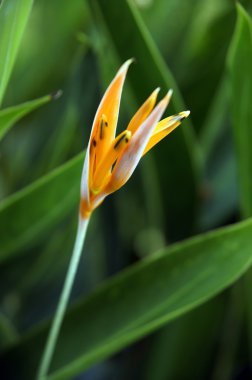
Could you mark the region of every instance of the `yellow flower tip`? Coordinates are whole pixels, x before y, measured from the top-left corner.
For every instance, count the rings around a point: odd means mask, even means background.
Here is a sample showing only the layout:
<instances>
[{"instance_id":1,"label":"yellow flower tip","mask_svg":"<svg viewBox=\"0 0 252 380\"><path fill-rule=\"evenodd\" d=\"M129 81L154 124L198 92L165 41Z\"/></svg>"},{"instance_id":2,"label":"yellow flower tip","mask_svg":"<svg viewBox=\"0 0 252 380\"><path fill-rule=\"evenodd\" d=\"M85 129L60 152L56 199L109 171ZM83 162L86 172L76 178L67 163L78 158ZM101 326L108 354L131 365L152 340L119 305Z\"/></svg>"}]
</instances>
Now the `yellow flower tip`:
<instances>
[{"instance_id":1,"label":"yellow flower tip","mask_svg":"<svg viewBox=\"0 0 252 380\"><path fill-rule=\"evenodd\" d=\"M180 118L181 121L186 118L190 115L190 111L189 110L187 111L183 111L178 114L178 115L181 119Z\"/></svg>"},{"instance_id":2,"label":"yellow flower tip","mask_svg":"<svg viewBox=\"0 0 252 380\"><path fill-rule=\"evenodd\" d=\"M136 61L134 60L136 59L133 58L129 59L125 62L124 63L120 68L117 74L118 75L120 75L128 70L129 66L134 62Z\"/></svg>"},{"instance_id":3,"label":"yellow flower tip","mask_svg":"<svg viewBox=\"0 0 252 380\"><path fill-rule=\"evenodd\" d=\"M173 94L173 90L171 89L170 89L161 101L165 103L166 103L166 107L167 107L170 101Z\"/></svg>"},{"instance_id":4,"label":"yellow flower tip","mask_svg":"<svg viewBox=\"0 0 252 380\"><path fill-rule=\"evenodd\" d=\"M161 103L163 108L167 108L168 105L170 101L173 91L171 90L170 89L161 101L160 100L160 105Z\"/></svg>"},{"instance_id":5,"label":"yellow flower tip","mask_svg":"<svg viewBox=\"0 0 252 380\"><path fill-rule=\"evenodd\" d=\"M136 58L134 57L132 57L125 62L129 62L129 64L134 63L136 63Z\"/></svg>"},{"instance_id":6,"label":"yellow flower tip","mask_svg":"<svg viewBox=\"0 0 252 380\"><path fill-rule=\"evenodd\" d=\"M161 89L160 87L157 87L151 94L147 101L149 100L150 103L152 103L151 107L151 111L152 110L156 103L158 95Z\"/></svg>"},{"instance_id":7,"label":"yellow flower tip","mask_svg":"<svg viewBox=\"0 0 252 380\"><path fill-rule=\"evenodd\" d=\"M169 98L169 102L173 94L173 89L170 89L167 94L167 97Z\"/></svg>"},{"instance_id":8,"label":"yellow flower tip","mask_svg":"<svg viewBox=\"0 0 252 380\"><path fill-rule=\"evenodd\" d=\"M139 127L148 116L153 109L156 103L158 94L160 90L160 87L157 87L151 94L147 99L137 111L130 121L128 125L127 130L131 131L133 135L136 132Z\"/></svg>"},{"instance_id":9,"label":"yellow flower tip","mask_svg":"<svg viewBox=\"0 0 252 380\"><path fill-rule=\"evenodd\" d=\"M156 96L156 98L159 93L161 89L162 88L158 87L153 91L152 96Z\"/></svg>"},{"instance_id":10,"label":"yellow flower tip","mask_svg":"<svg viewBox=\"0 0 252 380\"><path fill-rule=\"evenodd\" d=\"M153 104L153 108L156 103L158 95L161 89L160 87L157 87L152 93L150 97L151 100L152 98Z\"/></svg>"}]
</instances>

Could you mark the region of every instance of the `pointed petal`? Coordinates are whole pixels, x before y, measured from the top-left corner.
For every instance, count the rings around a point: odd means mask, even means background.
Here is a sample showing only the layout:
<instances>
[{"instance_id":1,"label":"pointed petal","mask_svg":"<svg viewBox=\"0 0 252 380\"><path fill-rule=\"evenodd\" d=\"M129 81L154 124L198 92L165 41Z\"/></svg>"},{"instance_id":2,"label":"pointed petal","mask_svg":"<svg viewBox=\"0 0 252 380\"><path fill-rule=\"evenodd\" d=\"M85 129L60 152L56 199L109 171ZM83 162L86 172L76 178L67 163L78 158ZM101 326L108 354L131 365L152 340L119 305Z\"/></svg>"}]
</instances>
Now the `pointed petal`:
<instances>
[{"instance_id":1,"label":"pointed petal","mask_svg":"<svg viewBox=\"0 0 252 380\"><path fill-rule=\"evenodd\" d=\"M174 115L160 121L157 125L143 153L144 156L153 146L154 146L170 133L181 124L182 121L189 116L190 112L191 111L183 111L176 115Z\"/></svg>"},{"instance_id":2,"label":"pointed petal","mask_svg":"<svg viewBox=\"0 0 252 380\"><path fill-rule=\"evenodd\" d=\"M131 131L133 135L135 132L147 117L153 109L154 106L156 102L157 96L160 90L160 88L156 88L152 93L135 114L132 118L127 128L130 132Z\"/></svg>"},{"instance_id":3,"label":"pointed petal","mask_svg":"<svg viewBox=\"0 0 252 380\"><path fill-rule=\"evenodd\" d=\"M120 188L129 179L136 167L151 136L156 124L162 116L168 104L169 100L168 93L158 104L147 118L137 130L133 136L129 144L118 159L118 160L112 172L110 180L105 190L109 193L113 192Z\"/></svg>"},{"instance_id":4,"label":"pointed petal","mask_svg":"<svg viewBox=\"0 0 252 380\"><path fill-rule=\"evenodd\" d=\"M82 175L81 184L81 197L86 200L87 204L89 204L89 177L90 179L89 170L90 160L89 156L90 152L90 146L93 140L97 133L97 128L99 128L101 121L103 115L105 115L110 129L109 138L107 135L106 144L113 140L115 133L118 116L121 97L122 90L127 71L129 66L133 60L131 59L125 62L121 67L107 89L101 101L95 116L88 145L85 158Z\"/></svg>"},{"instance_id":5,"label":"pointed petal","mask_svg":"<svg viewBox=\"0 0 252 380\"><path fill-rule=\"evenodd\" d=\"M122 90L129 65L133 62L133 59L129 59L123 64L117 73L115 77L107 89L101 101L97 111L95 117L91 134L91 138L95 135L96 131L100 124L100 120L104 114L110 131L110 142L115 136L115 134L118 117Z\"/></svg>"},{"instance_id":6,"label":"pointed petal","mask_svg":"<svg viewBox=\"0 0 252 380\"><path fill-rule=\"evenodd\" d=\"M174 122L179 121L181 122L190 115L190 111L183 111L179 113L168 117L160 121L156 126L156 127L153 132L153 135L157 134L162 131L168 128L174 124Z\"/></svg>"}]
</instances>

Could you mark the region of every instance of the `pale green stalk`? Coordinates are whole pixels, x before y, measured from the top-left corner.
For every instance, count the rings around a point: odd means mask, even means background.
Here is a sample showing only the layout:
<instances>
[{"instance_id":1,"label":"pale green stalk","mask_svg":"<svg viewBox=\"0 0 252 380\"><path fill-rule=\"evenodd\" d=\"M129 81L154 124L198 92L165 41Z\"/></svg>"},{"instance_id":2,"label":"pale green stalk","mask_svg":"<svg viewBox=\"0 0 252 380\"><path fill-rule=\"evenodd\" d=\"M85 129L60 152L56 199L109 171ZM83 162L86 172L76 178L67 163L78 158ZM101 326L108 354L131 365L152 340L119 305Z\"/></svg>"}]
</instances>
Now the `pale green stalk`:
<instances>
[{"instance_id":1,"label":"pale green stalk","mask_svg":"<svg viewBox=\"0 0 252 380\"><path fill-rule=\"evenodd\" d=\"M38 373L37 380L45 380L47 376L52 358L54 353L58 337L65 313L75 277L78 267L85 238L89 219L84 219L80 218L74 246L72 256L69 265L65 280L59 300L58 304L49 333L43 354L40 364Z\"/></svg>"}]
</instances>

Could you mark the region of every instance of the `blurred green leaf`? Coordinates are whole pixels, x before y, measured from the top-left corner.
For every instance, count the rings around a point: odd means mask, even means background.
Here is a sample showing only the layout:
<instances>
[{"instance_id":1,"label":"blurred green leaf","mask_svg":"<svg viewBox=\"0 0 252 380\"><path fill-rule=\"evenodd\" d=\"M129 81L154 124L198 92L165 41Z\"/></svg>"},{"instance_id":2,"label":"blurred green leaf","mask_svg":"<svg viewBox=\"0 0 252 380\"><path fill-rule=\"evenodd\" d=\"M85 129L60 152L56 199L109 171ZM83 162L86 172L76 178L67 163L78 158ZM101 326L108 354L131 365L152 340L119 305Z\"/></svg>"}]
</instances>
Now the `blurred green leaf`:
<instances>
[{"instance_id":1,"label":"blurred green leaf","mask_svg":"<svg viewBox=\"0 0 252 380\"><path fill-rule=\"evenodd\" d=\"M157 44L164 55L169 57L169 65L173 64L173 68L177 71L176 66L180 66L179 64L181 60L180 56L184 51L185 47L183 42L188 38L188 30L194 22L198 14L198 4L204 3L207 0L194 0L189 2L186 0L169 0L167 3L162 0L154 0L156 1L151 1L145 6L138 6L141 12L141 14ZM136 5L140 4L135 0ZM179 13L179 23L177 19ZM192 19L191 14L195 14ZM175 50L177 54L174 54ZM202 25L200 25L201 29Z\"/></svg>"},{"instance_id":2,"label":"blurred green leaf","mask_svg":"<svg viewBox=\"0 0 252 380\"><path fill-rule=\"evenodd\" d=\"M150 380L163 380L172 379L187 380L191 379L196 380L202 380L209 369L216 351L216 342L221 333L221 324L226 304L223 295L215 298L163 328L159 330L154 339L149 354L146 361L145 372L143 379ZM195 366L191 364L200 353L200 359Z\"/></svg>"},{"instance_id":3,"label":"blurred green leaf","mask_svg":"<svg viewBox=\"0 0 252 380\"><path fill-rule=\"evenodd\" d=\"M203 125L200 138L205 163L204 184L202 187L201 196L202 200L198 223L198 228L200 231L210 229L226 221L235 213L237 206L237 191L236 168L229 115L229 111L230 95L228 78L225 74L220 83L208 111L207 117Z\"/></svg>"},{"instance_id":4,"label":"blurred green leaf","mask_svg":"<svg viewBox=\"0 0 252 380\"><path fill-rule=\"evenodd\" d=\"M252 134L252 127L251 123L252 117L252 69L252 23L251 19L242 6L238 4L237 9L238 14L236 27L230 48L228 60L231 78L231 100L232 120L237 157L239 181L240 201L241 211L244 217L248 217L252 215L252 152L251 148Z\"/></svg>"},{"instance_id":5,"label":"blurred green leaf","mask_svg":"<svg viewBox=\"0 0 252 380\"><path fill-rule=\"evenodd\" d=\"M182 52L182 58L179 62L179 67L178 76L184 87L184 96L188 103L192 111L192 116L195 128L200 131L202 126L202 122L207 115L209 104L211 103L224 72L227 53L235 22L235 7L232 1L226 0L221 1L215 0L201 0L191 11L192 16L188 21L188 27L181 41L180 49Z\"/></svg>"},{"instance_id":6,"label":"blurred green leaf","mask_svg":"<svg viewBox=\"0 0 252 380\"><path fill-rule=\"evenodd\" d=\"M101 35L107 34L111 41L107 49L114 48L121 62L131 57L135 57L137 64L129 72L128 76L130 85L138 105L142 103L153 89L160 85L165 92L168 88L173 88L174 94L169 109L169 113L182 111L185 107L181 95L174 79L144 24L140 14L132 1L128 0L121 1L119 8L116 0L90 0L89 3ZM189 234L192 229L196 204L197 182L198 171L200 164L199 148L189 121L184 125L176 130L165 144L161 143L154 153L157 160L156 166L161 184L163 202L168 205L166 209L169 213L168 230L174 240ZM187 196L183 195L186 188Z\"/></svg>"},{"instance_id":7,"label":"blurred green leaf","mask_svg":"<svg viewBox=\"0 0 252 380\"><path fill-rule=\"evenodd\" d=\"M0 313L0 348L1 350L5 347L17 341L18 339L18 335L15 329L15 328L11 322L4 314Z\"/></svg>"},{"instance_id":8,"label":"blurred green leaf","mask_svg":"<svg viewBox=\"0 0 252 380\"><path fill-rule=\"evenodd\" d=\"M252 21L249 15L241 5L237 3L237 19L236 26L230 48L228 59L228 63L230 72L232 121L237 162L238 174L239 197L241 214L244 218L252 216L252 180L251 176L252 170L252 154L250 145L252 140L252 124L251 126L252 114L251 104L252 102L252 73L251 69L252 61ZM250 350L252 346L252 310L251 297L252 271L250 270L245 277L245 293L247 297L246 302L248 321L250 345Z\"/></svg>"},{"instance_id":9,"label":"blurred green leaf","mask_svg":"<svg viewBox=\"0 0 252 380\"><path fill-rule=\"evenodd\" d=\"M50 129L46 144L43 146L38 166L34 170L36 176L43 174L53 169L71 157L75 150L82 149L84 140L88 141L88 136L91 126L83 129L83 125L90 123L96 110L96 104L100 100L96 96L97 77L96 72L92 70L94 62L94 57L81 46L75 53L75 58L72 57L72 63L71 70L63 85L64 91L64 95L54 111L53 117L50 113L43 118L43 122L49 124L53 123L54 127L53 130ZM80 134L85 136L83 140L79 138ZM85 86L82 85L85 80Z\"/></svg>"},{"instance_id":10,"label":"blurred green leaf","mask_svg":"<svg viewBox=\"0 0 252 380\"><path fill-rule=\"evenodd\" d=\"M243 327L244 319L244 310L243 287L242 281L238 281L230 290L228 293L229 297L228 303L226 302L224 306L225 308L225 314L223 322L221 326L221 330L219 333L219 337L221 336L217 350L215 349L215 360L213 374L211 378L213 380L230 380L235 372L235 366L239 352L240 354L242 343L241 345L240 339Z\"/></svg>"},{"instance_id":11,"label":"blurred green leaf","mask_svg":"<svg viewBox=\"0 0 252 380\"><path fill-rule=\"evenodd\" d=\"M23 34L32 6L34 0L9 0L4 2L0 10L0 104L1 104L8 82L17 54Z\"/></svg>"},{"instance_id":12,"label":"blurred green leaf","mask_svg":"<svg viewBox=\"0 0 252 380\"><path fill-rule=\"evenodd\" d=\"M49 376L50 380L68 379L86 369L124 347L201 304L217 294L238 279L249 267L252 261L251 241L252 227L252 218L244 222L206 234L172 246L163 250L116 276L99 288L85 302L80 302L72 309L68 313L63 324ZM48 330L48 323L41 328L37 329L29 334L18 344L3 355L2 362L9 374L13 373L13 379L18 372L19 379L32 379L38 363Z\"/></svg>"},{"instance_id":13,"label":"blurred green leaf","mask_svg":"<svg viewBox=\"0 0 252 380\"><path fill-rule=\"evenodd\" d=\"M21 92L26 99L32 98L40 93L46 93L58 88L62 88L62 84L69 78L69 69L71 70L76 51L79 47L80 43L77 38L77 33L87 27L88 19L85 2L78 0L71 2L67 0L54 0L53 2L41 1L35 1L32 10L32 14L25 31L25 35L22 41L20 55L13 71L6 95L6 99L10 104L19 102ZM43 59L41 59L41 50L43 53Z\"/></svg>"},{"instance_id":14,"label":"blurred green leaf","mask_svg":"<svg viewBox=\"0 0 252 380\"><path fill-rule=\"evenodd\" d=\"M79 198L79 194L81 171L83 163L83 153L70 160L70 161L40 179L24 189L6 199L0 206L0 228L2 233L0 243L0 263L16 254L23 254L22 249L26 248L37 239L42 236L47 229L51 227L65 216L77 203Z\"/></svg>"},{"instance_id":15,"label":"blurred green leaf","mask_svg":"<svg viewBox=\"0 0 252 380\"><path fill-rule=\"evenodd\" d=\"M209 107L207 116L202 126L202 130L200 134L200 139L203 149L205 162L211 160L211 156L216 147L225 127L226 119L228 111L228 107L230 99L228 77L224 75L218 86L217 90Z\"/></svg>"},{"instance_id":16,"label":"blurred green leaf","mask_svg":"<svg viewBox=\"0 0 252 380\"><path fill-rule=\"evenodd\" d=\"M0 110L0 141L4 136L15 123L24 116L33 110L46 103L53 99L53 95L48 95L32 101L31 101L15 106L14 106Z\"/></svg>"}]
</instances>

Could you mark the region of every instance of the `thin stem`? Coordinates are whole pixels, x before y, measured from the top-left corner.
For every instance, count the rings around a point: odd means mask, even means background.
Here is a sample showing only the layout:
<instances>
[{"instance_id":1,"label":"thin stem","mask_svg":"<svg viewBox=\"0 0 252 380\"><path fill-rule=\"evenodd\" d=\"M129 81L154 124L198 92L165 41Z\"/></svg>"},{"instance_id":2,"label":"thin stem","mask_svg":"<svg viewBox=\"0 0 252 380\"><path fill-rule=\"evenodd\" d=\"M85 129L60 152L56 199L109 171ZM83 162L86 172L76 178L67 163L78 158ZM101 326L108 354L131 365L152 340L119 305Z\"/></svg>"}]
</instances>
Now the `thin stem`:
<instances>
[{"instance_id":1,"label":"thin stem","mask_svg":"<svg viewBox=\"0 0 252 380\"><path fill-rule=\"evenodd\" d=\"M45 380L47 375L54 352L58 337L65 313L75 277L80 259L83 246L86 234L89 219L84 219L80 218L79 221L77 233L72 255L69 265L65 280L59 300L58 304L47 340L41 361L37 377L37 380Z\"/></svg>"}]
</instances>

